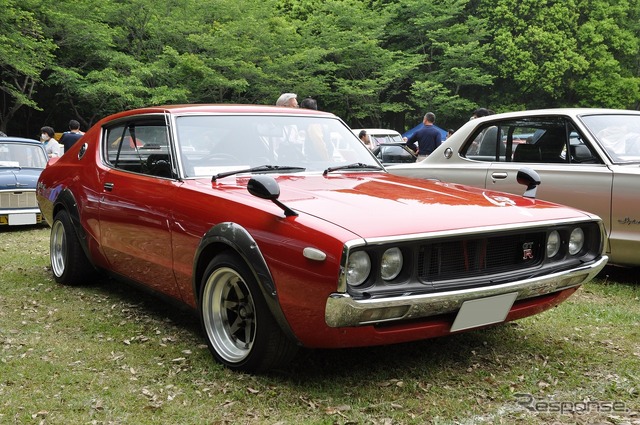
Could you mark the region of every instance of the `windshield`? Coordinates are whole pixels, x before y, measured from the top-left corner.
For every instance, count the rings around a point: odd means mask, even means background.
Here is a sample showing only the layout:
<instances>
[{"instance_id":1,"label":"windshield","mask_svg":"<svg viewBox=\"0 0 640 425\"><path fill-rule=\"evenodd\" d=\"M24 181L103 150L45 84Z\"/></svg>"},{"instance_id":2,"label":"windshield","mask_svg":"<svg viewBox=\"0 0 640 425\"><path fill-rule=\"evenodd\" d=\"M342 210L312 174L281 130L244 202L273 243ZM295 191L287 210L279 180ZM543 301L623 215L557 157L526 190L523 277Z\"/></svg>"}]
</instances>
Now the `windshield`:
<instances>
[{"instance_id":1,"label":"windshield","mask_svg":"<svg viewBox=\"0 0 640 425\"><path fill-rule=\"evenodd\" d=\"M36 145L16 143L0 142L0 167L36 168L42 169L45 168L47 162L47 158L40 146Z\"/></svg>"},{"instance_id":2,"label":"windshield","mask_svg":"<svg viewBox=\"0 0 640 425\"><path fill-rule=\"evenodd\" d=\"M640 162L640 115L612 115L594 115L582 117L582 120L606 151L613 162L618 163L623 163Z\"/></svg>"},{"instance_id":3,"label":"windshield","mask_svg":"<svg viewBox=\"0 0 640 425\"><path fill-rule=\"evenodd\" d=\"M176 118L178 142L182 163L186 177L210 177L217 174L249 169L266 165L279 166L281 172L297 172L301 171L322 172L328 168L357 163L380 166L374 156L339 119L328 117L249 115L234 116L216 115L185 116Z\"/></svg>"}]
</instances>

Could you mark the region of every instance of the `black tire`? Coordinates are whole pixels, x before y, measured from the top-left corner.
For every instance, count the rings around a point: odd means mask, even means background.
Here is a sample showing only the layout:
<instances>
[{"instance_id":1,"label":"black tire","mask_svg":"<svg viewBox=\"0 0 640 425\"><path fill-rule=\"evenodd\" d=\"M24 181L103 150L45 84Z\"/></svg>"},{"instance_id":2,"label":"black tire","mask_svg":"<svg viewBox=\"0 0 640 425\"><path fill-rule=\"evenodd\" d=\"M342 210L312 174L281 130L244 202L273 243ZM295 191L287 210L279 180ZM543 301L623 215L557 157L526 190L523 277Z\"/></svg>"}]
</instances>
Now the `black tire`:
<instances>
[{"instance_id":1,"label":"black tire","mask_svg":"<svg viewBox=\"0 0 640 425\"><path fill-rule=\"evenodd\" d=\"M203 277L200 292L199 312L202 326L206 336L208 345L216 360L233 370L248 372L259 372L283 366L295 356L298 347L282 331L271 314L255 279L246 264L237 256L230 253L224 253L214 258L208 266Z\"/></svg>"},{"instance_id":2,"label":"black tire","mask_svg":"<svg viewBox=\"0 0 640 425\"><path fill-rule=\"evenodd\" d=\"M95 274L95 270L83 251L78 238L67 211L61 210L56 214L51 228L50 241L50 259L52 271L56 282L67 285L79 285L85 283Z\"/></svg>"}]
</instances>

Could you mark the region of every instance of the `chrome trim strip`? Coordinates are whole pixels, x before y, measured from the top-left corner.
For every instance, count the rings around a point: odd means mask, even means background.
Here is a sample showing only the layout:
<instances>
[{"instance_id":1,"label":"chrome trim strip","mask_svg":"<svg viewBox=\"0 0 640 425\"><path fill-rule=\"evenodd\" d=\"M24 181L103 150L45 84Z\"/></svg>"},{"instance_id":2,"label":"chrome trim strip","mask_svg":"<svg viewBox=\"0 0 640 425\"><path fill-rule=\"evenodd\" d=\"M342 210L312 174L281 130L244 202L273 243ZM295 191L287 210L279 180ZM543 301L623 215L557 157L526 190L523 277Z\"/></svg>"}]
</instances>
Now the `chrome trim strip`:
<instances>
[{"instance_id":1,"label":"chrome trim strip","mask_svg":"<svg viewBox=\"0 0 640 425\"><path fill-rule=\"evenodd\" d=\"M409 307L407 311L403 316L386 320L387 322L428 317L457 311L465 301L513 292L518 292L517 300L521 300L552 293L573 287L579 286L595 277L606 264L609 256L603 256L592 263L571 270L504 284L492 286L453 291L365 300L355 300L347 293L333 293L327 298L325 313L325 321L329 327L338 327L357 326L382 322L378 320L371 322L361 320L362 314L372 309Z\"/></svg>"},{"instance_id":2,"label":"chrome trim strip","mask_svg":"<svg viewBox=\"0 0 640 425\"><path fill-rule=\"evenodd\" d=\"M547 228L551 226L562 226L594 222L600 219L595 216L587 216L579 218L567 220L566 218L534 222L525 222L510 224L499 224L491 226L468 228L450 229L452 230L419 233L408 235L357 239L349 242L349 249L361 245L368 245L381 244L395 242L408 242L422 240L429 240L437 238L458 236L463 235L475 235L496 232L506 232L521 229L531 230L529 229Z\"/></svg>"}]
</instances>

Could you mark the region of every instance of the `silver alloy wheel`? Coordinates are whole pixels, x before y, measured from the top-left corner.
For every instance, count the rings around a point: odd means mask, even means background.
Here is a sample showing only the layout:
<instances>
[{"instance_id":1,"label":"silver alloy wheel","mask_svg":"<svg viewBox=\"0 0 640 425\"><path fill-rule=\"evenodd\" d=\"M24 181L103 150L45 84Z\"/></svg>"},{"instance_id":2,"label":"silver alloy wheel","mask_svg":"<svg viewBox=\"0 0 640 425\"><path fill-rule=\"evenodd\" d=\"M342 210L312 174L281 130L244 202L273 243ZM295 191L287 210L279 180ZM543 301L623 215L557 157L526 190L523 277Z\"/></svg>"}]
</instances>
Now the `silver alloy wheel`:
<instances>
[{"instance_id":1,"label":"silver alloy wheel","mask_svg":"<svg viewBox=\"0 0 640 425\"><path fill-rule=\"evenodd\" d=\"M215 270L207 279L202 296L202 311L204 327L215 351L224 361L231 363L238 363L244 360L250 353L255 340L256 326L255 304L246 284L240 275L233 268L222 267Z\"/></svg>"},{"instance_id":2,"label":"silver alloy wheel","mask_svg":"<svg viewBox=\"0 0 640 425\"><path fill-rule=\"evenodd\" d=\"M56 277L60 277L64 274L67 262L67 242L64 225L60 220L56 220L52 227L50 239L50 255L52 270Z\"/></svg>"}]
</instances>

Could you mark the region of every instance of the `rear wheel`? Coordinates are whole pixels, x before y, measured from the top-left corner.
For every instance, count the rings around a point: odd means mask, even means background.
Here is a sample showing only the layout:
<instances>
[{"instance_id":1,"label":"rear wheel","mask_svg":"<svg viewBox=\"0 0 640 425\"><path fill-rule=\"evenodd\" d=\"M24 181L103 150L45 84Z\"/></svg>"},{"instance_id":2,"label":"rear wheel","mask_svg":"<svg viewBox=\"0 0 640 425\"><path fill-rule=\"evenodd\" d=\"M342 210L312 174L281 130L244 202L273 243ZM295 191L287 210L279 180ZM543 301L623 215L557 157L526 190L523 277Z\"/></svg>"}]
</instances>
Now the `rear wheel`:
<instances>
[{"instance_id":1,"label":"rear wheel","mask_svg":"<svg viewBox=\"0 0 640 425\"><path fill-rule=\"evenodd\" d=\"M67 211L61 210L55 216L51 231L50 240L50 259L52 269L56 282L68 285L78 285L84 282L94 274L95 270L87 258L80 243Z\"/></svg>"},{"instance_id":2,"label":"rear wheel","mask_svg":"<svg viewBox=\"0 0 640 425\"><path fill-rule=\"evenodd\" d=\"M274 368L289 362L296 352L297 347L282 331L271 314L254 277L244 262L235 255L225 253L214 258L207 268L202 281L199 306L202 325L206 335L209 347L217 360L231 369L249 372L256 372Z\"/></svg>"}]
</instances>

